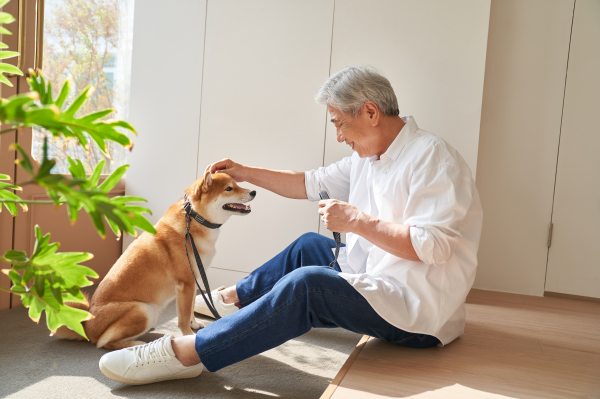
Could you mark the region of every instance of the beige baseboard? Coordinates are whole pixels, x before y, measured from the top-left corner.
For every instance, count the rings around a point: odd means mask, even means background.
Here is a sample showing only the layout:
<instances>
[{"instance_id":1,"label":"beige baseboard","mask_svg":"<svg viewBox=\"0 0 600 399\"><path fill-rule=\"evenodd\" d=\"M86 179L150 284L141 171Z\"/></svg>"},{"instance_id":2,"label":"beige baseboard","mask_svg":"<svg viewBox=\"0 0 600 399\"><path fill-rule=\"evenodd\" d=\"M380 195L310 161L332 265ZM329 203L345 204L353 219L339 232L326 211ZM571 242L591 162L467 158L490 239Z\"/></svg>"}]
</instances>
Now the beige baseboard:
<instances>
[{"instance_id":1,"label":"beige baseboard","mask_svg":"<svg viewBox=\"0 0 600 399\"><path fill-rule=\"evenodd\" d=\"M552 292L548 291L544 291L544 297L552 297L577 300L591 302L600 303L600 298L591 297L574 295L561 293Z\"/></svg>"}]
</instances>

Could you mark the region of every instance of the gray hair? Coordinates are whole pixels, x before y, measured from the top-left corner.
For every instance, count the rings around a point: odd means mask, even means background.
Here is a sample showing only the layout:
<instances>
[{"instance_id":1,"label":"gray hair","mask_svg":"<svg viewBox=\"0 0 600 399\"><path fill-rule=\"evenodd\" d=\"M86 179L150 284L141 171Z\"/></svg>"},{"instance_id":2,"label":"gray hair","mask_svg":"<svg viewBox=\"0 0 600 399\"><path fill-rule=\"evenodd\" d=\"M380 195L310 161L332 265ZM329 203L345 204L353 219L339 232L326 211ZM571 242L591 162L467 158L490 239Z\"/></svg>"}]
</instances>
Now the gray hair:
<instances>
[{"instance_id":1,"label":"gray hair","mask_svg":"<svg viewBox=\"0 0 600 399\"><path fill-rule=\"evenodd\" d=\"M386 115L393 116L399 115L399 110L396 96L392 87L388 79L372 68L348 66L331 76L320 88L315 98L316 102L320 104L328 104L338 109L343 113L349 113L354 117L358 116L363 105L368 101L375 103L381 112Z\"/></svg>"}]
</instances>

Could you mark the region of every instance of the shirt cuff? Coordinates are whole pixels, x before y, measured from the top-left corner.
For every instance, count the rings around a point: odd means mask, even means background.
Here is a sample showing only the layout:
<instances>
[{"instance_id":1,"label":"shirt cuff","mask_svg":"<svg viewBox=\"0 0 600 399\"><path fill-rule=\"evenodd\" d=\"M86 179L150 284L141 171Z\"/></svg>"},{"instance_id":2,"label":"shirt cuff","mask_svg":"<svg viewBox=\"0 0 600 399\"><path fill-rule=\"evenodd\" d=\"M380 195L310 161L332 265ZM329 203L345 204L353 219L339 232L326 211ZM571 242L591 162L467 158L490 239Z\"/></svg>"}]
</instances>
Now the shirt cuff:
<instances>
[{"instance_id":1,"label":"shirt cuff","mask_svg":"<svg viewBox=\"0 0 600 399\"><path fill-rule=\"evenodd\" d=\"M320 201L319 191L320 187L317 170L305 171L305 185L307 197L308 201Z\"/></svg>"},{"instance_id":2,"label":"shirt cuff","mask_svg":"<svg viewBox=\"0 0 600 399\"><path fill-rule=\"evenodd\" d=\"M412 244L415 251L421 261L427 264L434 264L433 252L434 248L434 242L433 238L426 229L422 228L423 227L410 226L409 231Z\"/></svg>"}]
</instances>

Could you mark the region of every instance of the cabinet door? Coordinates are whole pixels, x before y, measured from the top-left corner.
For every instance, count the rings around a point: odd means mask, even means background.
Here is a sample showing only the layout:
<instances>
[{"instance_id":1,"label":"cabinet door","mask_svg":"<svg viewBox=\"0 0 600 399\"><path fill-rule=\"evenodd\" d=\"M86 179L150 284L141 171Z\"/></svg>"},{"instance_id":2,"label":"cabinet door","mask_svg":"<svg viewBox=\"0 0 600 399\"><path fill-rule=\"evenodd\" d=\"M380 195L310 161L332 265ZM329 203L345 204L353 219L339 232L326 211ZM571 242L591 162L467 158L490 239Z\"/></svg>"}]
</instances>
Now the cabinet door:
<instances>
[{"instance_id":1,"label":"cabinet door","mask_svg":"<svg viewBox=\"0 0 600 399\"><path fill-rule=\"evenodd\" d=\"M483 225L478 254L478 265L474 288L541 296L544 291L547 257L547 230L551 215L556 165L574 1L554 0L504 0L492 2L489 32L477 173L477 184L484 212Z\"/></svg>"},{"instance_id":2,"label":"cabinet door","mask_svg":"<svg viewBox=\"0 0 600 399\"><path fill-rule=\"evenodd\" d=\"M322 166L326 111L325 107L315 103L314 97L321 84L328 78L333 14L333 0L297 0L291 1L263 0L250 2L243 0L221 0L208 3L197 175L201 177L207 165L223 158L229 158L246 165L272 169L304 171ZM318 227L318 206L314 203L283 198L247 183L240 183L241 187L257 189L257 197L252 203L252 213L246 216L233 216L223 227L217 246L217 253L208 272L212 285L233 284L282 250L301 234L307 232L316 232Z\"/></svg>"},{"instance_id":3,"label":"cabinet door","mask_svg":"<svg viewBox=\"0 0 600 399\"><path fill-rule=\"evenodd\" d=\"M552 221L553 225L553 236L551 246L549 250L545 291L600 298L600 128L598 122L598 114L600 108L600 3L596 0L577 0L573 22L559 151Z\"/></svg>"}]
</instances>

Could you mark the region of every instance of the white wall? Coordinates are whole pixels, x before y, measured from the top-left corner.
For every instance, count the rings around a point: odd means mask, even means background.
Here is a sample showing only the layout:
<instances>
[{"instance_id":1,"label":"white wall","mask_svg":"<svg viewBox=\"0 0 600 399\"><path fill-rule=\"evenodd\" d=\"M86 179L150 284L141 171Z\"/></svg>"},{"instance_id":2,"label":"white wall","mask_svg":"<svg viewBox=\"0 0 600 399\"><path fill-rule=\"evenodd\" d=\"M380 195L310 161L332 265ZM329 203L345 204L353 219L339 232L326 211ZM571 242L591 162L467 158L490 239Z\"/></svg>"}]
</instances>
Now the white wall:
<instances>
[{"instance_id":1,"label":"white wall","mask_svg":"<svg viewBox=\"0 0 600 399\"><path fill-rule=\"evenodd\" d=\"M135 3L130 108L130 121L139 133L134 139L134 150L127 156L130 167L127 172L126 195L140 196L149 200L147 206L154 212L148 219L155 224L166 210L183 195L183 190L196 181L197 151L199 132L206 5L206 0L179 0L166 6L164 2L154 1L139 1ZM124 238L124 248L134 239L127 234Z\"/></svg>"}]
</instances>

